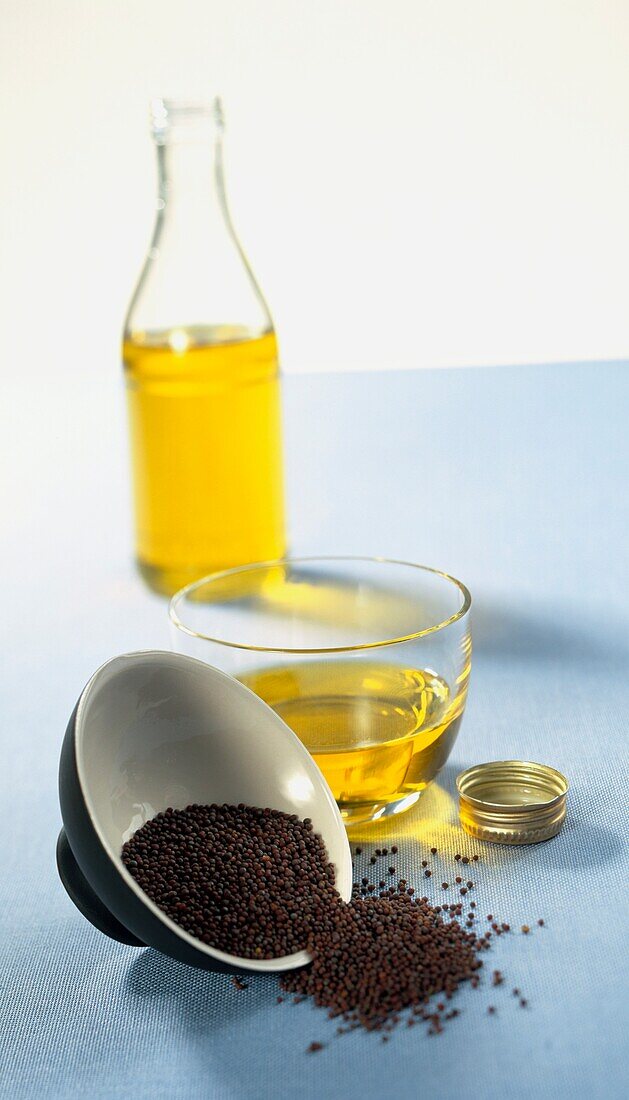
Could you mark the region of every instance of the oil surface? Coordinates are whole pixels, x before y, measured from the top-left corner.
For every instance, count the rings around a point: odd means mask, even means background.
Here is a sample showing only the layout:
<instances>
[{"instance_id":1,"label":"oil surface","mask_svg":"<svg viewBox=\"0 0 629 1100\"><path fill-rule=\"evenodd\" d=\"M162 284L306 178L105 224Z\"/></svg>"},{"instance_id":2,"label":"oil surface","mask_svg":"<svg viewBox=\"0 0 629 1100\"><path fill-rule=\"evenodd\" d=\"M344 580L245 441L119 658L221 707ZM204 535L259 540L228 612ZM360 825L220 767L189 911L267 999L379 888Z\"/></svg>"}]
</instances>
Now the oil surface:
<instances>
[{"instance_id":1,"label":"oil surface","mask_svg":"<svg viewBox=\"0 0 629 1100\"><path fill-rule=\"evenodd\" d=\"M124 342L123 350L130 424L134 485L137 560L144 578L158 591L169 593L211 571L249 562L280 557L285 552L284 532L279 373L275 333L252 337L236 328L193 327L139 335Z\"/></svg>"},{"instance_id":2,"label":"oil surface","mask_svg":"<svg viewBox=\"0 0 629 1100\"><path fill-rule=\"evenodd\" d=\"M380 662L320 659L257 670L240 679L274 708L314 756L346 818L361 817L361 806L394 802L426 787L446 760L457 733L465 701L464 688L454 698L446 681L429 670L408 669Z\"/></svg>"}]
</instances>

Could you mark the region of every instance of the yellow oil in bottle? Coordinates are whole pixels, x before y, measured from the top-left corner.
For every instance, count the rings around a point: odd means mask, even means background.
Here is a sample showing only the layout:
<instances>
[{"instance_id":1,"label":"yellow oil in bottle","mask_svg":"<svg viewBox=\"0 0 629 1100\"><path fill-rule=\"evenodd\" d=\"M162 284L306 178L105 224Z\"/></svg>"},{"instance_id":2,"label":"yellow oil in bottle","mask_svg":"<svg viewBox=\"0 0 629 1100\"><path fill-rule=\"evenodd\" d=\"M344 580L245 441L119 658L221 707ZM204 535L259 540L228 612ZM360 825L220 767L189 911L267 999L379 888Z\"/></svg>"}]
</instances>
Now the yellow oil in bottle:
<instances>
[{"instance_id":1,"label":"yellow oil in bottle","mask_svg":"<svg viewBox=\"0 0 629 1100\"><path fill-rule=\"evenodd\" d=\"M374 805L388 805L425 788L445 763L457 734L465 704L466 676L461 677L454 695L446 681L431 671L405 668L381 662L318 659L252 671L240 679L274 709L301 739L319 765L348 824L371 818Z\"/></svg>"},{"instance_id":2,"label":"yellow oil in bottle","mask_svg":"<svg viewBox=\"0 0 629 1100\"><path fill-rule=\"evenodd\" d=\"M275 333L253 336L238 328L200 326L137 334L124 341L123 354L128 398L134 486L137 561L141 572L152 588L167 594L211 571L249 562L280 557L285 551L279 371Z\"/></svg>"}]
</instances>

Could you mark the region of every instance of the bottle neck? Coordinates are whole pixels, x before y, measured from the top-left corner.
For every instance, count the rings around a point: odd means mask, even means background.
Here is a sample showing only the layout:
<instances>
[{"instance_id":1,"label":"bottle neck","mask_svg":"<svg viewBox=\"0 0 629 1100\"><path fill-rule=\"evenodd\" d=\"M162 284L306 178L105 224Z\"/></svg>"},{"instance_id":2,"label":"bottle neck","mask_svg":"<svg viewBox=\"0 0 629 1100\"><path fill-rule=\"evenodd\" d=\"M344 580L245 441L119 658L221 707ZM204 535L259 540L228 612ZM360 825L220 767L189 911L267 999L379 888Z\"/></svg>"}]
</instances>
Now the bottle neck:
<instances>
[{"instance_id":1,"label":"bottle neck","mask_svg":"<svg viewBox=\"0 0 629 1100\"><path fill-rule=\"evenodd\" d=\"M200 139L169 142L157 145L158 171L158 198L160 209L179 216L186 215L195 220L198 230L208 219L219 219L230 224L226 205L223 170L222 148L220 136L208 134L206 140Z\"/></svg>"},{"instance_id":2,"label":"bottle neck","mask_svg":"<svg viewBox=\"0 0 629 1100\"><path fill-rule=\"evenodd\" d=\"M219 101L206 104L181 104L158 99L153 105L153 131L158 161L158 195L157 214L148 255L127 316L126 330L148 333L165 331L170 328L231 326L258 334L273 330L272 321L265 301L232 225L225 195L222 142L223 124Z\"/></svg>"}]
</instances>

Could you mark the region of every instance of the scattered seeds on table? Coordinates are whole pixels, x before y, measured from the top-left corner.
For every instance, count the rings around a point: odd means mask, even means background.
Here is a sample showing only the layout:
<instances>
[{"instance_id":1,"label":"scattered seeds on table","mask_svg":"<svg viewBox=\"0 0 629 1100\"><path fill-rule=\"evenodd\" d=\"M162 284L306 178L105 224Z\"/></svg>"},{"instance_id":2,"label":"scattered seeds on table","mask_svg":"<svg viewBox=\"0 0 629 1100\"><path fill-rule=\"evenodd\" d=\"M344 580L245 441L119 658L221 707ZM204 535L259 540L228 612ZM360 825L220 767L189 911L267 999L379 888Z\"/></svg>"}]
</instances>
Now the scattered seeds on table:
<instances>
[{"instance_id":1,"label":"scattered seeds on table","mask_svg":"<svg viewBox=\"0 0 629 1100\"><path fill-rule=\"evenodd\" d=\"M353 885L351 902L344 903L335 888L334 868L310 820L241 804L237 806L189 806L184 810L167 810L142 826L124 846L121 859L141 887L173 920L198 939L240 957L269 959L306 949L314 959L310 966L281 975L281 988L297 1004L309 996L332 1017L343 1017L338 1035L359 1027L381 1031L384 1042L406 1008L414 1014L407 1023L426 1021L431 1035L439 1034L458 1011L443 1012L462 981L479 987L480 954L489 948L490 933L473 932L475 901L465 916L462 902L433 906L426 895L418 898L404 877L387 889L384 878L379 880L380 896L367 876ZM498 935L511 930L507 923L497 924L490 913L487 918ZM379 856L398 853L397 845L368 857L372 867ZM231 980L235 989L246 989L248 985L235 975ZM429 1001L438 992L444 997L431 1012ZM492 986L503 984L502 972L493 971ZM325 1044L313 1042L306 1048L310 1054L321 1050ZM474 885L470 879L458 892L463 898ZM421 861L426 879L433 875L425 860ZM470 863L470 857L455 855L456 862ZM522 1008L528 1002L514 989ZM493 1016L497 1009L491 1004L486 1011Z\"/></svg>"}]
</instances>

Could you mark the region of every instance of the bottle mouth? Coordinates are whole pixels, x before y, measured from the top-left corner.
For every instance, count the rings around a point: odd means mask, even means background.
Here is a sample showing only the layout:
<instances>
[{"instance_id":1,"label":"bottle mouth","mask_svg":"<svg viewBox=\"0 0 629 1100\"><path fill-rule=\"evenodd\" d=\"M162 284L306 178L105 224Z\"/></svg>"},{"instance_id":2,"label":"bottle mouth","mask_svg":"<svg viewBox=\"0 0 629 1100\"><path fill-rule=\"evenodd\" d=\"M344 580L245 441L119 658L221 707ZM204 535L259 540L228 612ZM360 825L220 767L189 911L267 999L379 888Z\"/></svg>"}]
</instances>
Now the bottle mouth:
<instances>
[{"instance_id":1,"label":"bottle mouth","mask_svg":"<svg viewBox=\"0 0 629 1100\"><path fill-rule=\"evenodd\" d=\"M211 131L222 133L224 125L224 116L222 102L218 95L206 101L193 101L163 98L154 98L150 104L150 113L151 133L157 144L163 144L167 142L192 140Z\"/></svg>"}]
</instances>

